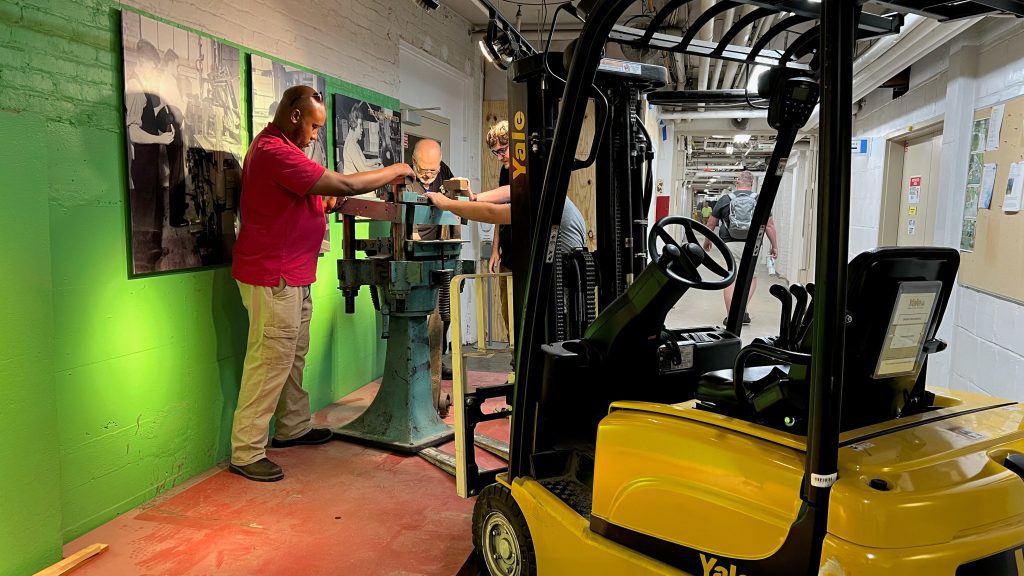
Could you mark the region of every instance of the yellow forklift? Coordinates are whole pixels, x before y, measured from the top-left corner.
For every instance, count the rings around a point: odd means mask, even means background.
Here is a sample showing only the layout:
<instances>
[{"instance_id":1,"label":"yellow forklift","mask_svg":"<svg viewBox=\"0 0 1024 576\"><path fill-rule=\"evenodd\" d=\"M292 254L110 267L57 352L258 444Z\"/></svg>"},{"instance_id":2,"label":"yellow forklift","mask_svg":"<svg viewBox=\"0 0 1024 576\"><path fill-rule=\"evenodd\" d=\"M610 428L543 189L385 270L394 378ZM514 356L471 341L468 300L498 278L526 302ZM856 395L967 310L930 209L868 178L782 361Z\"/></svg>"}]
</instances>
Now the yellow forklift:
<instances>
[{"instance_id":1,"label":"yellow forklift","mask_svg":"<svg viewBox=\"0 0 1024 576\"><path fill-rule=\"evenodd\" d=\"M786 576L803 575L981 576L1024 575L1024 410L1016 402L926 387L927 358L946 347L935 335L956 279L959 252L943 248L882 248L848 259L852 61L856 41L898 32L907 12L943 19L999 12L1021 16L1024 2L886 0L883 12L851 0L722 0L701 14L693 1L667 0L645 31L617 24L633 0L587 0L559 7L584 22L579 38L562 54L510 55L510 79L543 89L510 94L513 152L513 228L522 251L514 262L517 349L508 468L486 485L469 484L476 497L472 533L481 571L496 576L601 574L618 575ZM553 244L571 172L585 163L574 157L588 99L598 100L598 137L611 149L638 134L635 115L646 104L630 95L620 115L597 84L607 41L770 66L757 92L769 104L768 121L779 133L750 229L764 231L792 143L821 96L815 284L793 289L797 310L784 310L779 336L742 345L739 334L762 234L749 235L739 268L720 239L700 223L680 216L660 220L643 238L635 232L647 224L635 213L625 224L624 258L598 253L597 262L648 262L613 300L600 295L599 312L582 337L553 342L547 320L551 290ZM771 49L771 37L750 47L729 45L731 29L719 46L695 39L696 31L723 9L752 5L751 20L785 14L767 33L775 37L797 23L813 22L788 47ZM714 290L737 283L726 327L666 328L665 315L691 289ZM690 7L690 29L681 39L656 31L673 10ZM712 102L735 94L652 94L649 100ZM640 173L644 159L642 154L613 163L616 170ZM706 237L715 246L710 255L701 247ZM724 266L710 256L720 251Z\"/></svg>"}]
</instances>

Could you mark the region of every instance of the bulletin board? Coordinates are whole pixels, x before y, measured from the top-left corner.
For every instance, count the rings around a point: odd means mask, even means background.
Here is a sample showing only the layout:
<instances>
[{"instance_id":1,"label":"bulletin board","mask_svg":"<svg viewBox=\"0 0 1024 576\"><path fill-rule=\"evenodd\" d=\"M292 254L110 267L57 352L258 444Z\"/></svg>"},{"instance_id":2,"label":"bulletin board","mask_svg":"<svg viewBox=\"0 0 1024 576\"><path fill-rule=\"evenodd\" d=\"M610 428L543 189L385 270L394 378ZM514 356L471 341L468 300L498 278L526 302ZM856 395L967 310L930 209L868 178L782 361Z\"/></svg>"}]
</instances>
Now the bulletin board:
<instances>
[{"instance_id":1,"label":"bulletin board","mask_svg":"<svg viewBox=\"0 0 1024 576\"><path fill-rule=\"evenodd\" d=\"M1024 97L1018 97L1003 104L975 111L972 127L971 156L968 160L968 183L962 223L960 282L966 286L1024 303L1024 234L1024 201L1020 198L1024 180ZM984 166L996 164L990 198L987 198ZM999 123L998 149L988 149L997 136L990 134ZM1018 169L1011 179L1011 166L1019 162Z\"/></svg>"}]
</instances>

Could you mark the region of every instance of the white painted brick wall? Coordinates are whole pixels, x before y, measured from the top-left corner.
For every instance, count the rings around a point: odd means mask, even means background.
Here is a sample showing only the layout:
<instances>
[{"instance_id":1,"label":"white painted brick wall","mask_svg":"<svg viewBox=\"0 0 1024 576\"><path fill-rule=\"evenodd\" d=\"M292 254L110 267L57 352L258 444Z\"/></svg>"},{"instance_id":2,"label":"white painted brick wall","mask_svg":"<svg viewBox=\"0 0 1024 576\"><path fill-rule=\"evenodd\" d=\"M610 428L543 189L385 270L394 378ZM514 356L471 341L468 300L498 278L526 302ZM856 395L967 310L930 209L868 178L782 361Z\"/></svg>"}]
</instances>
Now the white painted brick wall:
<instances>
[{"instance_id":1,"label":"white painted brick wall","mask_svg":"<svg viewBox=\"0 0 1024 576\"><path fill-rule=\"evenodd\" d=\"M900 99L886 103L880 90L869 95L865 106L855 120L854 137L872 137L870 157L864 160L855 159L852 172L850 255L877 246L883 176L885 139L912 126L944 115L941 181L939 194L942 200L935 228L935 244L958 246L966 172L966 153L971 110L979 109L1024 93L1024 23L997 20L983 23L980 29L967 31L944 48L927 57L911 70L912 89ZM929 374L931 383L1018 400L1024 399L1024 306L958 285L956 286L939 336L950 340L950 351L931 358ZM975 56L970 45L975 38L985 39ZM969 46L961 53L956 53L961 45Z\"/></svg>"},{"instance_id":2,"label":"white painted brick wall","mask_svg":"<svg viewBox=\"0 0 1024 576\"><path fill-rule=\"evenodd\" d=\"M223 0L216 2L201 0L132 0L123 3L163 18L321 72L389 96L399 97L399 41L403 40L470 76L479 76L474 49L470 41L470 23L443 5L436 11L428 13L412 0L314 0L306 2L291 2L276 0Z\"/></svg>"}]
</instances>

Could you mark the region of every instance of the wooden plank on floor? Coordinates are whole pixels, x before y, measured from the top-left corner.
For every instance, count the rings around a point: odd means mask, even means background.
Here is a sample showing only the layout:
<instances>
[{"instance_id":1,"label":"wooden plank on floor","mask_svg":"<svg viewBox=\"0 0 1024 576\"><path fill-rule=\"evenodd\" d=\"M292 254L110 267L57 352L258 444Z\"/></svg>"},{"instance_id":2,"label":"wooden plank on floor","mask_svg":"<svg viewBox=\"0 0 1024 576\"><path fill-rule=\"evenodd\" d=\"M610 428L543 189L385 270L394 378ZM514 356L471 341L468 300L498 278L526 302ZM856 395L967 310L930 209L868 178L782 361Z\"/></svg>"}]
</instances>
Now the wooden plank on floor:
<instances>
[{"instance_id":1,"label":"wooden plank on floor","mask_svg":"<svg viewBox=\"0 0 1024 576\"><path fill-rule=\"evenodd\" d=\"M53 565L41 571L37 572L34 576L61 576L69 573L93 557L107 550L108 544L97 543L89 546Z\"/></svg>"}]
</instances>

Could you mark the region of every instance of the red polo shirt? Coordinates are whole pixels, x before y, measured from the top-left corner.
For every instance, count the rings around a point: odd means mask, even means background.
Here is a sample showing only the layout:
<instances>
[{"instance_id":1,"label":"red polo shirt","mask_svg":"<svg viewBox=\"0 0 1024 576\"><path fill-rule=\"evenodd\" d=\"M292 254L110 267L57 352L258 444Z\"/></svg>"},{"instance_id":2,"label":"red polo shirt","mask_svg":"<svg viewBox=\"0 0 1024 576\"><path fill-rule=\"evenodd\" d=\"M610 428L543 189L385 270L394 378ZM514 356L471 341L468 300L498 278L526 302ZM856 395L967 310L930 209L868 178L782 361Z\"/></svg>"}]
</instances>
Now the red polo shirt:
<instances>
[{"instance_id":1,"label":"red polo shirt","mask_svg":"<svg viewBox=\"0 0 1024 576\"><path fill-rule=\"evenodd\" d=\"M306 194L323 174L326 169L310 159L275 126L268 124L251 143L243 165L241 202L240 206L241 228L233 250L232 274L234 278L244 283L262 286L277 286L281 277L292 287L308 285L315 281L317 260L326 225L322 197Z\"/></svg>"}]
</instances>

